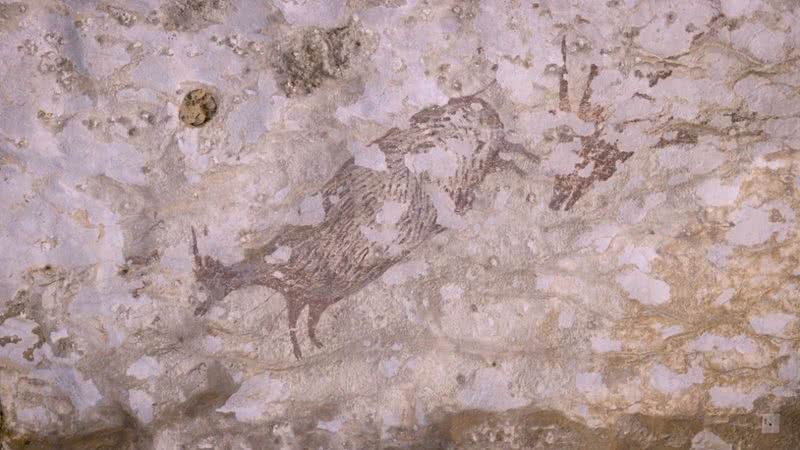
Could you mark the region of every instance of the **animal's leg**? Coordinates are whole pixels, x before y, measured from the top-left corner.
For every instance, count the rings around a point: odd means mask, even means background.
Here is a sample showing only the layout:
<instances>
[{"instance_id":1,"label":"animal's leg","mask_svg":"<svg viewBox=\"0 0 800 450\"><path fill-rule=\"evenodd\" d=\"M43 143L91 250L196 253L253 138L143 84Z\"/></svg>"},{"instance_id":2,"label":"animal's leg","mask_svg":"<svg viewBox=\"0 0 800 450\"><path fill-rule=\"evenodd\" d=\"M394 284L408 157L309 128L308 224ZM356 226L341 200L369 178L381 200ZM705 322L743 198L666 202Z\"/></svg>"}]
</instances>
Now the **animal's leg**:
<instances>
[{"instance_id":1,"label":"animal's leg","mask_svg":"<svg viewBox=\"0 0 800 450\"><path fill-rule=\"evenodd\" d=\"M528 160L533 163L540 163L540 158L535 154L529 150L524 145L515 143L508 142L502 151L508 153L516 154L520 155Z\"/></svg>"},{"instance_id":2,"label":"animal's leg","mask_svg":"<svg viewBox=\"0 0 800 450\"><path fill-rule=\"evenodd\" d=\"M293 299L287 298L287 304L289 324L289 330L290 338L293 348L293 353L299 361L302 357L302 353L298 343L296 331L298 318L304 305L299 303Z\"/></svg>"},{"instance_id":3,"label":"animal's leg","mask_svg":"<svg viewBox=\"0 0 800 450\"><path fill-rule=\"evenodd\" d=\"M526 172L517 165L517 164L510 160L505 160L498 157L493 163L492 169L496 172L510 170L514 172L520 176L525 176Z\"/></svg>"},{"instance_id":4,"label":"animal's leg","mask_svg":"<svg viewBox=\"0 0 800 450\"><path fill-rule=\"evenodd\" d=\"M318 348L322 348L323 344L316 337L315 329L320 319L322 314L328 306L336 302L317 301L309 304L308 325L308 335L313 344Z\"/></svg>"},{"instance_id":5,"label":"animal's leg","mask_svg":"<svg viewBox=\"0 0 800 450\"><path fill-rule=\"evenodd\" d=\"M198 316L202 316L206 314L208 311L211 305L210 299L207 299L203 301L195 308L194 314Z\"/></svg>"}]
</instances>

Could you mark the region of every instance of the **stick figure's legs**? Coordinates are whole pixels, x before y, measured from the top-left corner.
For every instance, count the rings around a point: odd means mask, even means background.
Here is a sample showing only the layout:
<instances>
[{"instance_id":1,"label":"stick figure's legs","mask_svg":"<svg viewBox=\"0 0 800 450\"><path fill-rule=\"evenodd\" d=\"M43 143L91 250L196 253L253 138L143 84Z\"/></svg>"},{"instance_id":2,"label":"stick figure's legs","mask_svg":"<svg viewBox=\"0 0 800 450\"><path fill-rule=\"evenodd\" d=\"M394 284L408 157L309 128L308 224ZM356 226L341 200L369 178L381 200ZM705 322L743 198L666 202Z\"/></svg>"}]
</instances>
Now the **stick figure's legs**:
<instances>
[{"instance_id":1,"label":"stick figure's legs","mask_svg":"<svg viewBox=\"0 0 800 450\"><path fill-rule=\"evenodd\" d=\"M301 309L304 305L295 302L287 298L287 303L289 326L289 333L294 355L298 360L302 358L302 353L298 342L296 333L297 323Z\"/></svg>"}]
</instances>

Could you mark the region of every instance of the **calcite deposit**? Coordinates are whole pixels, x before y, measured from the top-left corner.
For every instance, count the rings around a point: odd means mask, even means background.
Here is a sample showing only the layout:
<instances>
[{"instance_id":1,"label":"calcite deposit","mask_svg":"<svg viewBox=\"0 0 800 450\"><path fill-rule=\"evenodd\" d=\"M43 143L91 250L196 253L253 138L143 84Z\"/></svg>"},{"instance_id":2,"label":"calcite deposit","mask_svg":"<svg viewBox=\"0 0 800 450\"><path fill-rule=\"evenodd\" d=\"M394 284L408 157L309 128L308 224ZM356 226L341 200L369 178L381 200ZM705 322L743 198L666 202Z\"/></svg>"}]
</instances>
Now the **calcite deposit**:
<instances>
[{"instance_id":1,"label":"calcite deposit","mask_svg":"<svg viewBox=\"0 0 800 450\"><path fill-rule=\"evenodd\" d=\"M797 450L800 445L800 3L792 0L0 0L0 449L594 449Z\"/></svg>"}]
</instances>

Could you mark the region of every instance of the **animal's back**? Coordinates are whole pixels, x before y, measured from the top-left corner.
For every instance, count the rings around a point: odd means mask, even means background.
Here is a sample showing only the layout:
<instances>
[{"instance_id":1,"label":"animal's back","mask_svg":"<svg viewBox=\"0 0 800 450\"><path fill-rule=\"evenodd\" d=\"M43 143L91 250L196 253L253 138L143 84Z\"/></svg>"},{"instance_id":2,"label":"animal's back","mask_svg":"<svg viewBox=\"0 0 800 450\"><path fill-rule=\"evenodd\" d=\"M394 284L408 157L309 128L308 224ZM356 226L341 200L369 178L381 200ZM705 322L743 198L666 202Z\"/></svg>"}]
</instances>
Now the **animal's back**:
<instances>
[{"instance_id":1,"label":"animal's back","mask_svg":"<svg viewBox=\"0 0 800 450\"><path fill-rule=\"evenodd\" d=\"M468 206L471 191L485 176L496 149L494 142L502 134L502 124L496 114L485 101L472 97L451 100L447 105L427 109L411 118L411 127L404 129L393 129L372 144L378 146L385 156L386 169L382 170L358 166L352 158L346 162L321 190L325 217L322 223L309 226L292 226L284 228L262 253L272 252L282 248L290 257L273 271L271 285L289 295L310 298L340 298L356 291L379 276L433 235L443 230L444 215L461 215ZM444 162L434 159L443 156L450 159ZM415 166L415 161L423 161L422 168Z\"/></svg>"},{"instance_id":2,"label":"animal's back","mask_svg":"<svg viewBox=\"0 0 800 450\"><path fill-rule=\"evenodd\" d=\"M403 164L390 164L386 171L377 171L357 165L351 160L343 165L322 191L325 218L322 223L310 226L292 226L284 228L269 246L272 252L284 246L289 256L287 262L278 265L272 275L279 290L294 295L316 298L342 297L356 291L391 267L441 228L436 223L436 211L421 182Z\"/></svg>"}]
</instances>

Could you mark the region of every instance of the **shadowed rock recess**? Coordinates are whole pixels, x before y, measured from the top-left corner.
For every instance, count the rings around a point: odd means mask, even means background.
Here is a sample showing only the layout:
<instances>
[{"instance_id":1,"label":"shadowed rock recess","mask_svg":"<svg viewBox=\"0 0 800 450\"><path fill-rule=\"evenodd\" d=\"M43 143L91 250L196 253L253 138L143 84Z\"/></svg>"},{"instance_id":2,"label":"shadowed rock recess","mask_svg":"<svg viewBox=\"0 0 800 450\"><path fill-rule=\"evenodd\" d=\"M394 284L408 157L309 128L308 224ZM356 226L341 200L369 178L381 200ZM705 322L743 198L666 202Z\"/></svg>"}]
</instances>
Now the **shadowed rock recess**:
<instances>
[{"instance_id":1,"label":"shadowed rock recess","mask_svg":"<svg viewBox=\"0 0 800 450\"><path fill-rule=\"evenodd\" d=\"M798 450L800 440L800 3L787 0L274 0L0 1L0 345L0 450L324 449Z\"/></svg>"}]
</instances>

